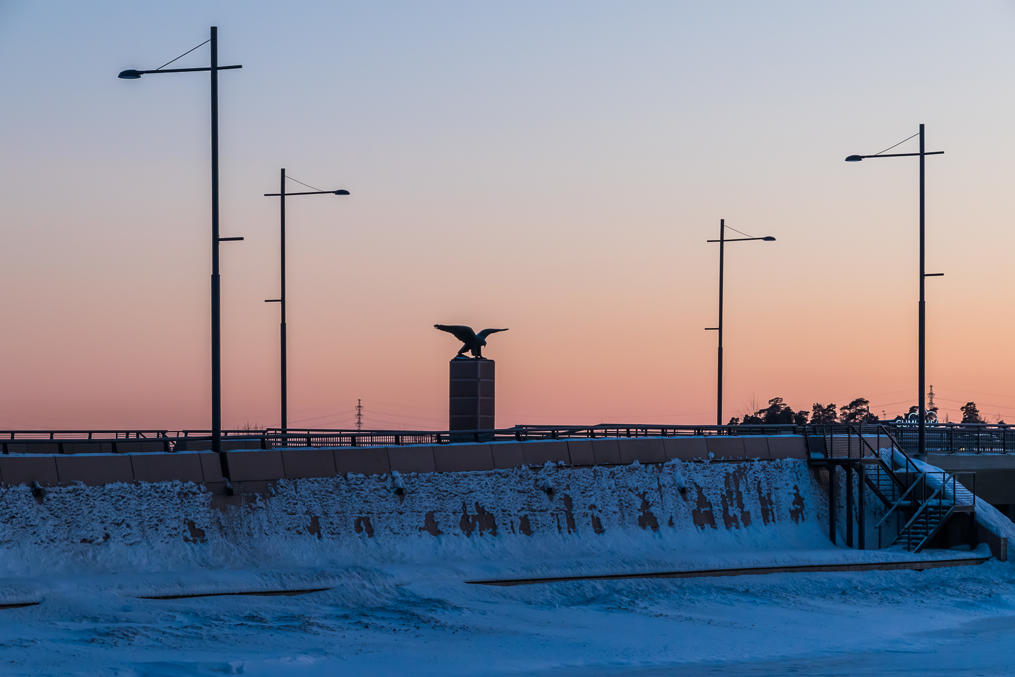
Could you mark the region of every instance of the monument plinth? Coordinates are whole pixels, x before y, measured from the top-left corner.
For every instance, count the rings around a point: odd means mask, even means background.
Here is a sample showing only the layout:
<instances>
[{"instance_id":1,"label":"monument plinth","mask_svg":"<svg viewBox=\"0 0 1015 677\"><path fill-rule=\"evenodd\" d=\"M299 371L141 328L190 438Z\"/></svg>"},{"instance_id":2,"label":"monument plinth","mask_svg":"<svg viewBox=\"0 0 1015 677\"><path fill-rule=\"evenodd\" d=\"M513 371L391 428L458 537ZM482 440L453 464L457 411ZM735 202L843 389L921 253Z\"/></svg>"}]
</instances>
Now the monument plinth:
<instances>
[{"instance_id":1,"label":"monument plinth","mask_svg":"<svg viewBox=\"0 0 1015 677\"><path fill-rule=\"evenodd\" d=\"M449 431L480 430L493 430L495 426L495 361L484 358L480 359L456 358L449 362Z\"/></svg>"},{"instance_id":2,"label":"monument plinth","mask_svg":"<svg viewBox=\"0 0 1015 677\"><path fill-rule=\"evenodd\" d=\"M435 328L452 334L463 344L454 358L449 361L449 431L491 431L495 429L495 362L482 356L482 349L486 344L487 337L494 333L507 331L507 329L486 328L477 333L470 326L434 324ZM479 436L463 434L459 436L452 435L452 441L480 440ZM472 354L472 359L464 355L468 352ZM487 435L486 440L493 436Z\"/></svg>"}]
</instances>

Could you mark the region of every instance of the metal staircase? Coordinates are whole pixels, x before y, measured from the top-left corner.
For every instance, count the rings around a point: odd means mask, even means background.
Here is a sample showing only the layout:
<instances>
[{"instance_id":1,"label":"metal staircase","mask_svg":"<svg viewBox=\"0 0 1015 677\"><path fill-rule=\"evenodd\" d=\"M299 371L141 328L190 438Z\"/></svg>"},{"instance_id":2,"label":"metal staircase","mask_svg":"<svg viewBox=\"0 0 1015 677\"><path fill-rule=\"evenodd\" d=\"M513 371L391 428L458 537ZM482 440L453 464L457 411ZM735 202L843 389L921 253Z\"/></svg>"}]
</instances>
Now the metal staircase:
<instances>
[{"instance_id":1,"label":"metal staircase","mask_svg":"<svg viewBox=\"0 0 1015 677\"><path fill-rule=\"evenodd\" d=\"M884 513L874 526L878 536L878 547L901 547L916 553L927 545L955 513L972 513L975 508L975 495L958 482L955 475L939 470L928 470L926 465L915 461L897 442L889 430L881 425L834 424L814 427L807 432L810 463L829 468L830 536L835 539L836 469L842 467L846 473L847 533L846 544L852 546L852 514L853 473L858 475L858 506L859 548L864 546L866 488L884 505Z\"/></svg>"}]
</instances>

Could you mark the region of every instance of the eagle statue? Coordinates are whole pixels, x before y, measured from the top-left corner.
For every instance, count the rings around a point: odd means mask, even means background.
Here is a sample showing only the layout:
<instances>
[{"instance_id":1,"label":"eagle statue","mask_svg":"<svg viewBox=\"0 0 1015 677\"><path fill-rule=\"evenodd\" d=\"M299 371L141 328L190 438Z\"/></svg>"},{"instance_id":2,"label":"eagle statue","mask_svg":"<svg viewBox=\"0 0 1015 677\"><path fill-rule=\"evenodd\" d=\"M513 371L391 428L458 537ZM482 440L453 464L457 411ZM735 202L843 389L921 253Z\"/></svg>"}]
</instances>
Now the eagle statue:
<instances>
[{"instance_id":1,"label":"eagle statue","mask_svg":"<svg viewBox=\"0 0 1015 677\"><path fill-rule=\"evenodd\" d=\"M485 359L482 355L482 347L486 345L486 339L490 334L498 332L507 331L508 329L503 329L487 328L477 333L470 327L462 325L451 325L435 324L434 327L442 331L450 333L463 342L463 345L456 355L454 359L469 359L463 354L469 350L475 359Z\"/></svg>"}]
</instances>

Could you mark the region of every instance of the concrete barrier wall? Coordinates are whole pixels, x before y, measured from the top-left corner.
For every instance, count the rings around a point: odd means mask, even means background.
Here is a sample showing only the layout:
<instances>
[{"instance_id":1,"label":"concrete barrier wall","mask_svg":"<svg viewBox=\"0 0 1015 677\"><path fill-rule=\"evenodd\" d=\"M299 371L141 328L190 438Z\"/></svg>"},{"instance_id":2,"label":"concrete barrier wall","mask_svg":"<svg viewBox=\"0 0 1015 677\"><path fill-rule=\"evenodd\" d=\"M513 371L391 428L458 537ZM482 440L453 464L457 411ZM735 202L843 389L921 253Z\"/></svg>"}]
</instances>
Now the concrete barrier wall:
<instances>
[{"instance_id":1,"label":"concrete barrier wall","mask_svg":"<svg viewBox=\"0 0 1015 677\"><path fill-rule=\"evenodd\" d=\"M742 552L759 546L818 547L825 543L825 501L804 460L725 463L676 462L605 467L564 467L551 464L535 469L513 468L460 473L369 475L356 474L278 480L268 493L220 497L190 483L123 483L97 487L86 483L40 489L22 485L0 489L0 541L31 554L22 566L35 576L34 562L47 546L59 546L60 557L40 558L50 566L74 566L74 556L88 562L105 557L121 568L135 552L139 563L182 559L192 567L196 558L247 553L253 562L322 541L343 543L342 550L361 565L364 557L388 558L387 553L445 553L458 558L468 551L487 561L509 552L522 553L527 560L538 559L533 548L548 547L553 558L588 547L630 551L635 541L670 556L692 550L711 553L717 545ZM282 472L298 474L327 472L326 453L320 456L294 456L290 464L282 454ZM265 477L278 470L277 458L261 455L244 462L245 478ZM190 458L161 470L194 475L200 465ZM414 540L433 541L432 547L402 549L402 544ZM7 574L22 565L13 557Z\"/></svg>"},{"instance_id":2,"label":"concrete barrier wall","mask_svg":"<svg viewBox=\"0 0 1015 677\"><path fill-rule=\"evenodd\" d=\"M345 474L383 475L390 473L472 472L528 466L538 468L547 464L582 467L640 464L660 464L674 459L690 461L735 461L786 459L807 459L804 442L801 436L685 437L661 438L576 439L567 440L332 449L314 448L229 450L223 453L233 490L259 492L277 480L323 477ZM135 454L12 455L0 456L0 485L38 484L46 486L80 482L89 485L126 482L190 481L207 485L212 491L225 490L226 484L219 455L205 451L162 453L147 451Z\"/></svg>"},{"instance_id":3,"label":"concrete barrier wall","mask_svg":"<svg viewBox=\"0 0 1015 677\"><path fill-rule=\"evenodd\" d=\"M929 454L925 457L927 462L956 475L957 479L975 492L978 497L996 506L1010 506L1015 504L1015 455L983 454ZM961 473L975 473L975 479L967 474Z\"/></svg>"}]
</instances>

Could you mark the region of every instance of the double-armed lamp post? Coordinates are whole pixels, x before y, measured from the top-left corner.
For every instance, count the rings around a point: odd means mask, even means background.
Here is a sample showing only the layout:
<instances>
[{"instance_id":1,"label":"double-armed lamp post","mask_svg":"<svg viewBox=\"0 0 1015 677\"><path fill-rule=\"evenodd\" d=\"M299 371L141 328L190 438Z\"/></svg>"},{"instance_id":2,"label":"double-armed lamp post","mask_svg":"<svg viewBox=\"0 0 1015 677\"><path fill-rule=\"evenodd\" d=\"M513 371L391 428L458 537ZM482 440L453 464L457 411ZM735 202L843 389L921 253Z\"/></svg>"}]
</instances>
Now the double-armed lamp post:
<instances>
[{"instance_id":1,"label":"double-armed lamp post","mask_svg":"<svg viewBox=\"0 0 1015 677\"><path fill-rule=\"evenodd\" d=\"M871 155L850 155L844 159L848 162L857 162L867 159L890 157L919 157L919 290L918 313L918 409L919 413L918 434L919 453L923 455L926 451L926 414L925 391L925 281L926 277L938 277L944 273L925 273L925 156L943 154L944 151L925 151L925 134L924 124L920 123L918 133L878 153ZM915 137L919 136L919 153L889 153L885 152Z\"/></svg>"},{"instance_id":2,"label":"double-armed lamp post","mask_svg":"<svg viewBox=\"0 0 1015 677\"><path fill-rule=\"evenodd\" d=\"M718 326L706 328L706 331L716 331L718 336L717 361L717 398L716 421L717 426L723 425L722 415L723 393L723 313L724 291L724 248L726 243L733 242L760 241L773 242L777 239L772 236L754 237L748 236L737 238L725 238L725 232L726 228L724 219L720 219L720 238L715 240L707 240L708 243L719 243L719 282L718 305Z\"/></svg>"},{"instance_id":3,"label":"double-armed lamp post","mask_svg":"<svg viewBox=\"0 0 1015 677\"><path fill-rule=\"evenodd\" d=\"M210 72L211 122L211 233L212 255L211 290L211 405L212 449L216 452L221 451L221 357L219 247L220 242L242 240L242 237L219 237L219 171L218 148L218 70L241 69L241 65L218 66L217 27L211 26L209 39L160 67L152 70L127 69L119 73L118 77L122 79L135 80L147 75L192 72ZM210 43L210 63L209 67L184 68L165 68L170 64L202 46Z\"/></svg>"},{"instance_id":4,"label":"double-armed lamp post","mask_svg":"<svg viewBox=\"0 0 1015 677\"><path fill-rule=\"evenodd\" d=\"M286 192L286 171L284 167L280 171L280 193L265 193L265 197L280 197L280 297L275 299L266 299L265 303L280 303L280 347L281 359L280 388L281 430L284 435L287 429L287 356L286 299L286 197L292 196L315 195L335 195L339 196L351 194L346 190L318 190L295 192Z\"/></svg>"}]
</instances>

